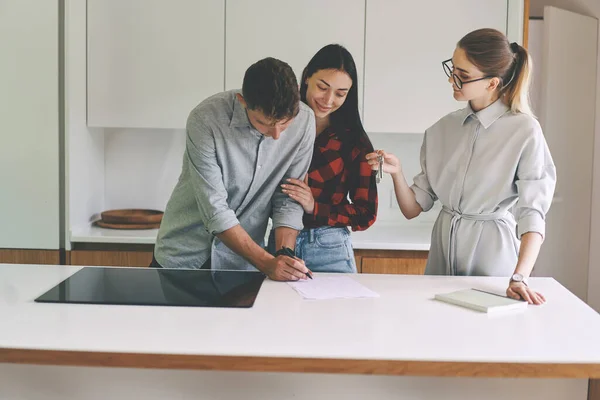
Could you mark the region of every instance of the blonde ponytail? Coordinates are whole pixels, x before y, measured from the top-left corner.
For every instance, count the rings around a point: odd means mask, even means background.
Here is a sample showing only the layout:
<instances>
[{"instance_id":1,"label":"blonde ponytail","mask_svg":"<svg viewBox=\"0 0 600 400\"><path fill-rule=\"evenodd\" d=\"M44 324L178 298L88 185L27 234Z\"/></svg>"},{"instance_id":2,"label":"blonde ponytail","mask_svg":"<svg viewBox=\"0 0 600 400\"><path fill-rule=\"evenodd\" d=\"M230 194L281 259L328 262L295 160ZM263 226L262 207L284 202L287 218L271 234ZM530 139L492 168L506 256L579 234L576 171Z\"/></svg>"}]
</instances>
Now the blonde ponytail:
<instances>
[{"instance_id":1,"label":"blonde ponytail","mask_svg":"<svg viewBox=\"0 0 600 400\"><path fill-rule=\"evenodd\" d=\"M533 115L530 104L529 93L531 78L532 63L531 58L527 50L515 42L509 46L515 55L514 66L512 77L506 86L502 90L506 103L514 113L518 112Z\"/></svg>"}]
</instances>

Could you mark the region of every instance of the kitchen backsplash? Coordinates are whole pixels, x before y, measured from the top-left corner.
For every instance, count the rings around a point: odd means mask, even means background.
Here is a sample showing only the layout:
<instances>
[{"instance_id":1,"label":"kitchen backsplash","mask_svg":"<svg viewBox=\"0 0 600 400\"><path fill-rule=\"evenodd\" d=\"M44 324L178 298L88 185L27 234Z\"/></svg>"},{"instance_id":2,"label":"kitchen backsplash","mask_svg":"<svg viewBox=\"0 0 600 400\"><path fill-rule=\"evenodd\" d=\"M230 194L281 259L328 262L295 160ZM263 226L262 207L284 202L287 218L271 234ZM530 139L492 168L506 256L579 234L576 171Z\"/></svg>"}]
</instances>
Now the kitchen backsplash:
<instances>
[{"instance_id":1,"label":"kitchen backsplash","mask_svg":"<svg viewBox=\"0 0 600 400\"><path fill-rule=\"evenodd\" d=\"M382 149L388 152L395 154L401 162L405 177L409 185L412 185L414 176L418 174L421 170L420 163L420 151L424 134L376 134L374 133L369 135L375 149ZM429 212L421 214L419 217L409 221L405 219L400 210L395 197L392 179L388 174L384 174L384 178L379 185L379 202L378 219L377 224L388 225L397 225L418 226L424 224L433 224L441 207L438 201Z\"/></svg>"},{"instance_id":2,"label":"kitchen backsplash","mask_svg":"<svg viewBox=\"0 0 600 400\"><path fill-rule=\"evenodd\" d=\"M143 208L164 210L168 200L181 172L182 159L185 148L185 130L147 129L106 129L105 136L105 209L131 208Z\"/></svg>"},{"instance_id":3,"label":"kitchen backsplash","mask_svg":"<svg viewBox=\"0 0 600 400\"><path fill-rule=\"evenodd\" d=\"M139 208L164 209L172 191L179 177L185 145L185 130L145 129L105 129L105 208L109 209L134 207ZM419 156L423 134L369 134L375 149L383 149L397 155L401 161L407 180L411 184L414 176L420 171ZM411 221L407 221L402 215L397 205L393 191L393 184L389 175L385 175L379 186L379 207L377 225L404 225L413 226L433 223L437 215L437 207Z\"/></svg>"}]
</instances>

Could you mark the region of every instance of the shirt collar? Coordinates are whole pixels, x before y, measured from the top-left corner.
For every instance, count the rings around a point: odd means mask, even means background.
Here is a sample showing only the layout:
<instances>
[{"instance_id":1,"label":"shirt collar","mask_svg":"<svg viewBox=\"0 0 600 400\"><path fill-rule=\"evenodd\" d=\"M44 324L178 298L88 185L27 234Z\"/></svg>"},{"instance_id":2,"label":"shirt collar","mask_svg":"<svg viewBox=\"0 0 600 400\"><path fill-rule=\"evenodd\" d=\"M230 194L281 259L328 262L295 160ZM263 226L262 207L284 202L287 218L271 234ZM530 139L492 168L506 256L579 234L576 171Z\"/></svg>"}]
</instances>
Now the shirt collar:
<instances>
[{"instance_id":1,"label":"shirt collar","mask_svg":"<svg viewBox=\"0 0 600 400\"><path fill-rule=\"evenodd\" d=\"M234 99L233 106L233 110L232 117L230 123L230 127L235 128L242 127L246 127L253 128L248 118L245 107L241 104L236 94Z\"/></svg>"},{"instance_id":2,"label":"shirt collar","mask_svg":"<svg viewBox=\"0 0 600 400\"><path fill-rule=\"evenodd\" d=\"M463 125L470 116L474 116L478 119L485 129L488 129L492 124L509 110L508 106L501 100L503 99L498 99L493 103L486 108L475 113L468 102L467 106L463 113L462 123Z\"/></svg>"}]
</instances>

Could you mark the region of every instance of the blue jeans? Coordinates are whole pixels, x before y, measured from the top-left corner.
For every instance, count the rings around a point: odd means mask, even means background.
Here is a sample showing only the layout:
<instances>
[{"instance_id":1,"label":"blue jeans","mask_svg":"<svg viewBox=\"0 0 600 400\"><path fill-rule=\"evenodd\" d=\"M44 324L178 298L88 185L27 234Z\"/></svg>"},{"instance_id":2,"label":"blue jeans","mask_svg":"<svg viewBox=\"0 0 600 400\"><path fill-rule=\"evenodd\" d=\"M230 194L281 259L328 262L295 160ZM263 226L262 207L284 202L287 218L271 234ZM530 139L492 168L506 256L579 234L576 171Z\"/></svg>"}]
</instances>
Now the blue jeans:
<instances>
[{"instance_id":1,"label":"blue jeans","mask_svg":"<svg viewBox=\"0 0 600 400\"><path fill-rule=\"evenodd\" d=\"M313 229L305 229L300 232L297 238L295 251L297 257L303 259L307 267L314 272L347 273L356 273L357 271L351 240L350 234L347 228L342 228L325 226ZM276 251L275 248L274 232L271 230L268 246L268 250L272 255Z\"/></svg>"}]
</instances>

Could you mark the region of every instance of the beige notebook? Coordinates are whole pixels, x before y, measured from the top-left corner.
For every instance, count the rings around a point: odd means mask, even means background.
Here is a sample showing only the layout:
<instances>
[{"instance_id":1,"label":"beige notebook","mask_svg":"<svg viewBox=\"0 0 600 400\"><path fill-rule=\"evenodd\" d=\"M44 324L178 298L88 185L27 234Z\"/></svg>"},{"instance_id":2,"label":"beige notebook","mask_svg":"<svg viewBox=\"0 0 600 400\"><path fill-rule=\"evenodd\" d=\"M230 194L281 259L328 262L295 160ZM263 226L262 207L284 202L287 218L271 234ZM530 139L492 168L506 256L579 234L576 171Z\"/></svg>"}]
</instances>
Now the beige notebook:
<instances>
[{"instance_id":1,"label":"beige notebook","mask_svg":"<svg viewBox=\"0 0 600 400\"><path fill-rule=\"evenodd\" d=\"M491 293L476 289L466 289L453 292L440 294L435 294L435 299L441 301L486 313L518 309L525 309L527 306L527 302L522 300L516 300L503 296L497 294Z\"/></svg>"}]
</instances>

